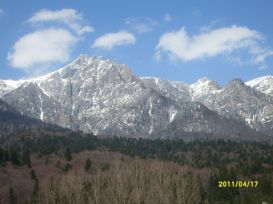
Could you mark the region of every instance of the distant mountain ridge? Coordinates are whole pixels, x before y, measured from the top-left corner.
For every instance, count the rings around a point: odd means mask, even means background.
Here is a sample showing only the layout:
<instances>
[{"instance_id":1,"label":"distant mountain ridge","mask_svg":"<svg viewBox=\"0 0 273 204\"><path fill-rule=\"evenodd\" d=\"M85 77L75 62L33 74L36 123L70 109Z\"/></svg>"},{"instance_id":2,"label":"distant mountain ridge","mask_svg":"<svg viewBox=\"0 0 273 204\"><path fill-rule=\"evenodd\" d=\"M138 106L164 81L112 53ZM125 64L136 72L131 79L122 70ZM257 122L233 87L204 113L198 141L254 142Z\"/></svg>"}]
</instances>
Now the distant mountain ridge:
<instances>
[{"instance_id":1,"label":"distant mountain ridge","mask_svg":"<svg viewBox=\"0 0 273 204\"><path fill-rule=\"evenodd\" d=\"M272 126L273 117L272 110L273 103L270 95L255 89L245 85L242 81L231 81L226 87L222 88L215 82L204 78L191 85L181 82L174 82L156 78L146 77L140 78L134 75L128 67L100 57L91 57L87 55L82 55L66 66L47 75L33 79L17 81L0 81L0 95L2 99L17 110L21 114L65 127L86 132L92 132L98 135L157 138L173 138L180 137L185 133L209 133L217 137L229 139L234 138L246 140L260 137L264 134L273 135Z\"/></svg>"}]
</instances>

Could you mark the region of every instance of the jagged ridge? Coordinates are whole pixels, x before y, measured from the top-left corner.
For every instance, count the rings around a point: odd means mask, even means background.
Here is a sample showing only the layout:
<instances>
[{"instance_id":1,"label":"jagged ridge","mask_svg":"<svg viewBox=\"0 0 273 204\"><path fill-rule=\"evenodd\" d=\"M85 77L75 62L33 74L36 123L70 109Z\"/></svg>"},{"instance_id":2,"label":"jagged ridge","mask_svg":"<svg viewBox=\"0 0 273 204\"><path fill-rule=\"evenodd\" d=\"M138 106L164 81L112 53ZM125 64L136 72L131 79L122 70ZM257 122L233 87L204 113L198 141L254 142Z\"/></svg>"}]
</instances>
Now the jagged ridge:
<instances>
[{"instance_id":1,"label":"jagged ridge","mask_svg":"<svg viewBox=\"0 0 273 204\"><path fill-rule=\"evenodd\" d=\"M125 65L121 65L101 57L90 57L86 55L82 55L70 64L50 74L34 79L22 81L15 87L4 93L3 99L18 110L22 114L65 127L86 132L92 132L99 135L117 135L129 137L148 137L153 138L180 137L185 132L202 132L226 138L241 138L245 139L260 135L246 126L260 130L260 123L244 123L247 114L252 114L247 105L247 110L238 116L237 111L244 111L244 109L233 109L231 105L225 110L234 112L234 116L223 112L221 107L225 105L222 101L231 101L237 99L237 95L227 100L225 95L233 93L233 89L228 86L221 89L216 82L201 78L196 84L188 85L183 82L175 82L152 78L141 78L134 76L131 70ZM254 101L260 104L258 91L254 92L252 88L248 87L241 83L242 87L248 89L247 94L256 94ZM271 109L271 100L267 99L262 105L263 109ZM254 114L258 113L260 109L255 109ZM273 117L270 113L266 117ZM262 121L262 116L257 118ZM266 133L272 133L269 129Z\"/></svg>"}]
</instances>

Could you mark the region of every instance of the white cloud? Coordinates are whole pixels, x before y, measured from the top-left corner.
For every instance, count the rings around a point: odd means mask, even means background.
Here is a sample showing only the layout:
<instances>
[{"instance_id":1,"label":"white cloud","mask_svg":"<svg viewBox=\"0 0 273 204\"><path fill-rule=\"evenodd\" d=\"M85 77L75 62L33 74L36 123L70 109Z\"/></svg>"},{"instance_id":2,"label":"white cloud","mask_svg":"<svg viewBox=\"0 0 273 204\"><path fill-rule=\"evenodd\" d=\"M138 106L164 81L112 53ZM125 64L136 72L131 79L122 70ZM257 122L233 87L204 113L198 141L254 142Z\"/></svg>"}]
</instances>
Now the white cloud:
<instances>
[{"instance_id":1,"label":"white cloud","mask_svg":"<svg viewBox=\"0 0 273 204\"><path fill-rule=\"evenodd\" d=\"M79 35L90 32L93 32L94 30L95 29L90 26L86 26L82 25L83 18L81 14L79 14L76 10L72 9L68 9L54 10L56 11L51 10L47 10L43 9L34 14L29 20L29 22L33 23L54 22L60 22L65 24Z\"/></svg>"},{"instance_id":2,"label":"white cloud","mask_svg":"<svg viewBox=\"0 0 273 204\"><path fill-rule=\"evenodd\" d=\"M4 12L1 8L0 10L0 14L1 16Z\"/></svg>"},{"instance_id":3,"label":"white cloud","mask_svg":"<svg viewBox=\"0 0 273 204\"><path fill-rule=\"evenodd\" d=\"M107 50L111 50L113 47L118 46L125 45L134 44L136 40L133 34L130 33L126 31L118 31L120 32L112 33L107 33L100 37L96 39L93 45L91 46L94 48L102 48Z\"/></svg>"},{"instance_id":4,"label":"white cloud","mask_svg":"<svg viewBox=\"0 0 273 204\"><path fill-rule=\"evenodd\" d=\"M94 30L92 27L83 25L84 18L75 9L62 9L60 10L41 10L34 14L29 20L27 21L33 25L38 25L34 31L26 34L18 39L10 50L7 59L12 67L24 70L29 75L37 74L45 72L54 65L59 63L63 63L70 60L70 55L74 47L80 40L84 39L83 35Z\"/></svg>"},{"instance_id":5,"label":"white cloud","mask_svg":"<svg viewBox=\"0 0 273 204\"><path fill-rule=\"evenodd\" d=\"M198 35L189 36L186 31L184 27L179 30L166 33L161 36L159 41L156 47L156 52L157 58L164 53L166 53L173 58L174 57L178 58L184 61L189 61L198 59L203 58L207 58L216 56L221 55L231 55L236 52L243 51L249 55L249 59L246 60L246 62L263 66L266 58L273 55L272 50L268 48L265 48L262 44L263 40L263 36L258 32L254 30L248 29L247 27L231 26L202 32ZM238 59L238 56L235 57Z\"/></svg>"},{"instance_id":6,"label":"white cloud","mask_svg":"<svg viewBox=\"0 0 273 204\"><path fill-rule=\"evenodd\" d=\"M151 18L150 18L147 17L138 19L134 18L126 18L124 21L125 24L128 25L133 28L136 32L141 34L142 33L148 32L152 31L157 24L157 22Z\"/></svg>"},{"instance_id":7,"label":"white cloud","mask_svg":"<svg viewBox=\"0 0 273 204\"><path fill-rule=\"evenodd\" d=\"M8 59L11 65L16 68L22 69L28 72L37 68L52 64L52 63L63 62L67 61L69 58L71 47L77 42L77 38L68 31L64 29L58 29L51 28L37 31L27 34L22 37L14 44L12 49L8 55Z\"/></svg>"},{"instance_id":8,"label":"white cloud","mask_svg":"<svg viewBox=\"0 0 273 204\"><path fill-rule=\"evenodd\" d=\"M171 15L167 13L167 14L164 15L164 21L167 22L171 22L173 19Z\"/></svg>"}]
</instances>

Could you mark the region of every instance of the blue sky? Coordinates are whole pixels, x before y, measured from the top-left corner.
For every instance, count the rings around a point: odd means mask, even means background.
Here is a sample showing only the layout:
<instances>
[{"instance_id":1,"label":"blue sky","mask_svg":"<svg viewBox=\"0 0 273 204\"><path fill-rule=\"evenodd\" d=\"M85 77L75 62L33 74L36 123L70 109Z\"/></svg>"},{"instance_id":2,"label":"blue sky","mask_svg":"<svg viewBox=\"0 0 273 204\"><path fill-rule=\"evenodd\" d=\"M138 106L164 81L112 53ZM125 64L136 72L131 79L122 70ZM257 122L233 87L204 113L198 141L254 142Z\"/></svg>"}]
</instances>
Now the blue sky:
<instances>
[{"instance_id":1,"label":"blue sky","mask_svg":"<svg viewBox=\"0 0 273 204\"><path fill-rule=\"evenodd\" d=\"M0 79L16 79L34 76L54 70L66 64L81 54L98 55L115 60L119 63L125 63L139 76L154 76L171 80L178 80L192 83L204 76L218 81L221 85L234 78L240 78L246 81L263 75L273 75L273 28L272 24L273 14L273 1L267 0L237 1L233 0L219 1L215 0L201 1L181 1L177 0L161 1L152 0L148 1L104 0L87 1L83 0L68 0L64 1L58 0L37 1L21 0L0 1Z\"/></svg>"}]
</instances>

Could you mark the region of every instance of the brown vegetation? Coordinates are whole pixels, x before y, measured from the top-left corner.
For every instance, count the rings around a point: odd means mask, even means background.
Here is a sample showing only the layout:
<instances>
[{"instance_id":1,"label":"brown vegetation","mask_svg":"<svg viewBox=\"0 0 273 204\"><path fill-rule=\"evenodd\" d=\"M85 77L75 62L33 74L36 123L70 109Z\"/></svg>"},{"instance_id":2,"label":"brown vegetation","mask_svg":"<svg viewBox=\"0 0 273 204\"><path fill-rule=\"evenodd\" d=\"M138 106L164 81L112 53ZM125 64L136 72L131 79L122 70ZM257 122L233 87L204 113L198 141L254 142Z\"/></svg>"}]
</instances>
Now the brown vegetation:
<instances>
[{"instance_id":1,"label":"brown vegetation","mask_svg":"<svg viewBox=\"0 0 273 204\"><path fill-rule=\"evenodd\" d=\"M0 167L0 178L1 182L0 191L0 203L8 203L9 191L11 187L15 193L18 203L45 203L49 204L56 203L65 203L69 204L86 203L125 203L158 203L166 204L171 203L200 203L202 192L201 186L196 177L188 173L186 169L172 162L165 162L147 159L132 158L118 153L97 151L87 151L76 154L73 154L72 160L68 162L64 158L54 155L44 156L40 158L32 157L32 168L26 166L16 167L7 162L7 167ZM89 157L92 163L90 171L85 171L84 167L85 162ZM31 176L31 168L35 171L36 179ZM65 169L66 164L70 164L73 169Z\"/></svg>"}]
</instances>

